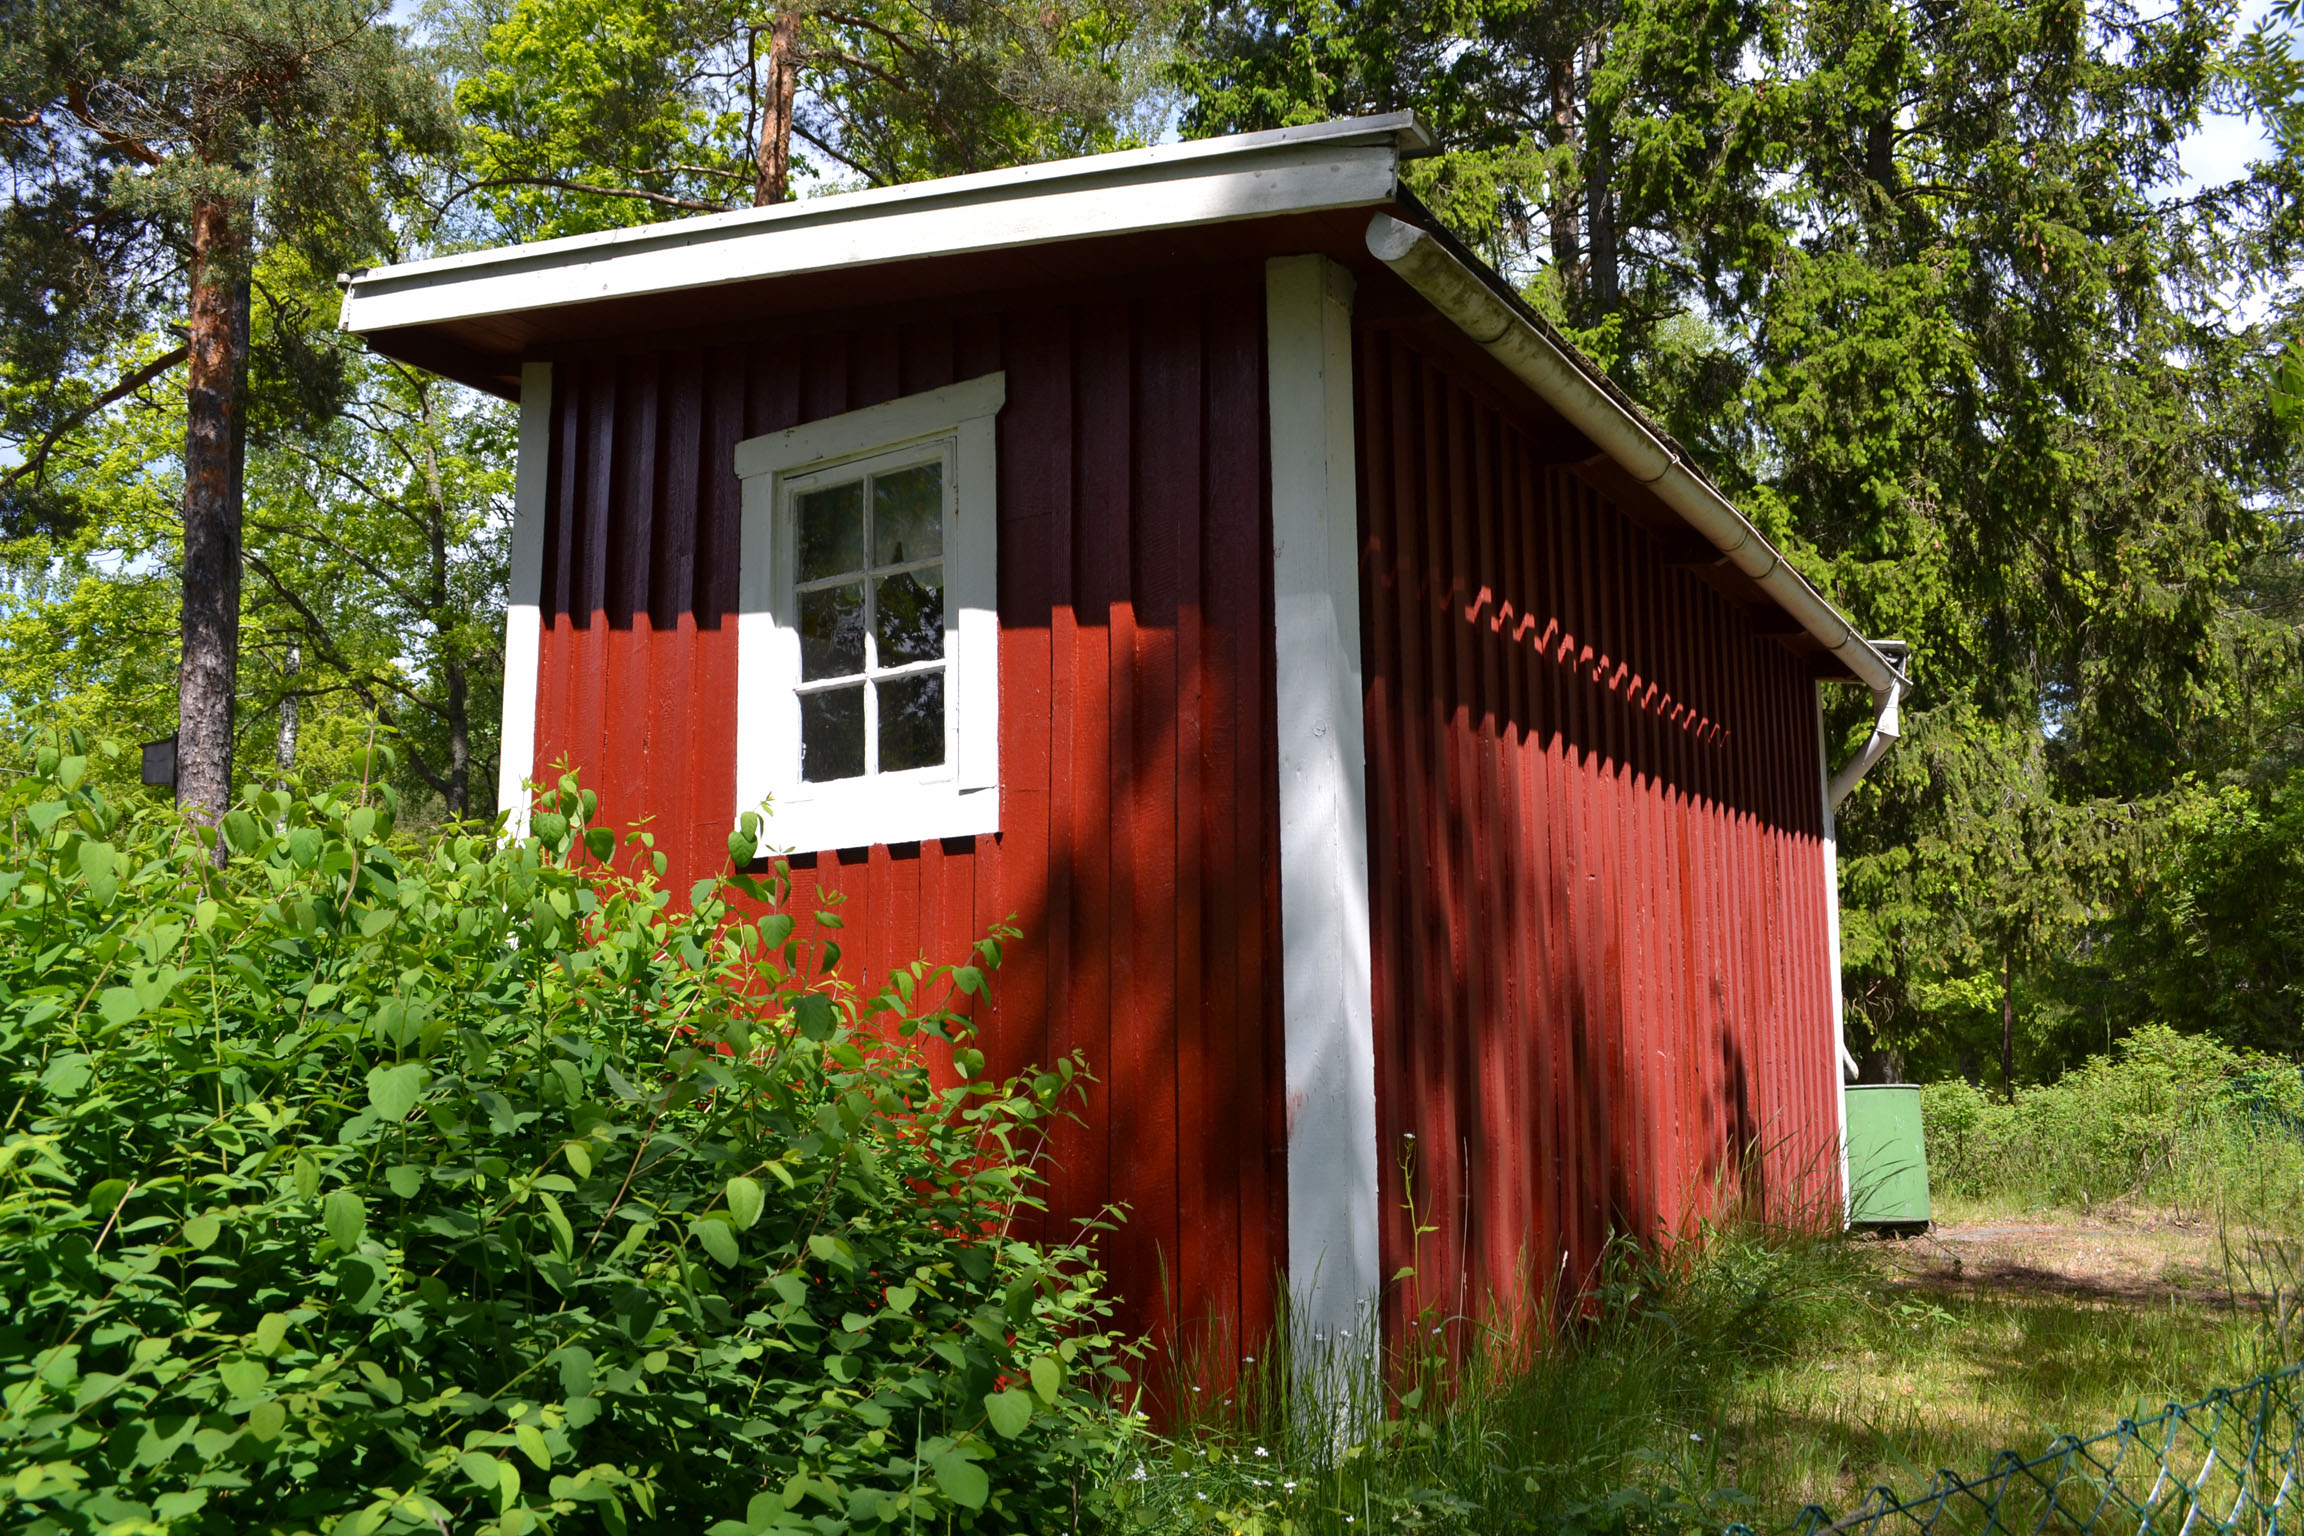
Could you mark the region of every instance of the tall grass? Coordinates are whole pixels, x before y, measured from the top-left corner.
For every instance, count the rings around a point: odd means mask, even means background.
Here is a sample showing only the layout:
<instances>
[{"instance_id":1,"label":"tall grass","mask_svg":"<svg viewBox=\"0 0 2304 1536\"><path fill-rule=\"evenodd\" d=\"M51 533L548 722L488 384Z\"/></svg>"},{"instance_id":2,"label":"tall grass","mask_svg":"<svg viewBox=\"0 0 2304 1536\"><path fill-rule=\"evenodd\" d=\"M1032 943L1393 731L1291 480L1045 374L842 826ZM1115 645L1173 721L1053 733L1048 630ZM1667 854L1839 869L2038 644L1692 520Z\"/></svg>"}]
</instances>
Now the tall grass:
<instances>
[{"instance_id":1,"label":"tall grass","mask_svg":"<svg viewBox=\"0 0 2304 1536\"><path fill-rule=\"evenodd\" d=\"M1191 1403L1172 1439L1146 1438L1113 1469L1097 1500L1108 1531L1356 1536L1369 1531L1484 1533L1718 1527L1742 1507L1720 1465L1719 1425L1755 1373L1793 1358L1809 1339L1834 1327L1861 1291L1859 1265L1845 1243L1800 1231L1744 1226L1709 1229L1668 1256L1622 1242L1608 1252L1597 1288L1572 1322L1542 1313L1510 1329L1476 1329L1462 1319L1424 1319L1391 1381L1380 1380L1367 1356L1327 1352L1314 1370L1285 1355L1246 1363L1229 1398ZM1343 1379L1359 1433L1338 1433L1330 1401L1312 1402L1300 1383Z\"/></svg>"},{"instance_id":2,"label":"tall grass","mask_svg":"<svg viewBox=\"0 0 2304 1536\"><path fill-rule=\"evenodd\" d=\"M2245 1378L2304 1347L2304 1243L2274 1234L2304 1231L2304 1082L2290 1063L2152 1029L2060 1080L1999 1103L1961 1082L1927 1087L1924 1105L1934 1188L1955 1201L2084 1208L2126 1199L2187 1209L2249 1234L2227 1246L2227 1286L2208 1277L2135 1295L2023 1282L1994 1286L1914 1281L1880 1259L1899 1250L1819 1227L1740 1220L1706 1228L1664 1252L1621 1241L1573 1308L1538 1308L1506 1328L1427 1316L1393 1350L1389 1374L1327 1339L1314 1363L1278 1356L1244 1363L1229 1397L1179 1387L1184 1420L1168 1438L1144 1434L1125 1445L1088 1503L1102 1529L1131 1536L1365 1536L1369 1533L1653 1533L1786 1528L1803 1504L1849 1509L1875 1484L1918 1490L1943 1466L1981 1473L2003 1449L2037 1450L2062 1431L2086 1435ZM1228 1379L1201 1361L1179 1372L1184 1382ZM1347 1406L1306 1393L1305 1380L1328 1381Z\"/></svg>"},{"instance_id":3,"label":"tall grass","mask_svg":"<svg viewBox=\"0 0 2304 1536\"><path fill-rule=\"evenodd\" d=\"M2019 1089L2009 1103L1959 1079L1925 1086L1921 1099L1932 1185L1938 1195L2000 1203L2086 1207L2125 1198L2180 1211L2254 1223L2292 1219L2304 1210L2304 1078L2293 1063L2156 1026L2141 1030L2053 1083Z\"/></svg>"},{"instance_id":4,"label":"tall grass","mask_svg":"<svg viewBox=\"0 0 2304 1536\"><path fill-rule=\"evenodd\" d=\"M1360 1402L1381 1405L1357 1433L1342 1435L1290 1384L1299 1378L1288 1359L1254 1361L1229 1400L1204 1401L1169 1438L1140 1435L1110 1468L1090 1503L1101 1530L1143 1536L1587 1533L1716 1532L1735 1519L1761 1530L1786 1529L1804 1504L1846 1510L1879 1484L1917 1491L1943 1466L1981 1473L2003 1449L2037 1450L2062 1431L2085 1435L2255 1374L2274 1352L2254 1307L2196 1293L2127 1305L2043 1289L1898 1284L1877 1261L1891 1249L1866 1240L1746 1224L1709 1229L1666 1258L1624 1243L1610 1252L1591 1308L1558 1325L1463 1350L1453 1366L1438 1346L1388 1387L1357 1377ZM2304 1253L2255 1249L2259 1267L2282 1264L2283 1315L2291 1332L2304 1334Z\"/></svg>"}]
</instances>

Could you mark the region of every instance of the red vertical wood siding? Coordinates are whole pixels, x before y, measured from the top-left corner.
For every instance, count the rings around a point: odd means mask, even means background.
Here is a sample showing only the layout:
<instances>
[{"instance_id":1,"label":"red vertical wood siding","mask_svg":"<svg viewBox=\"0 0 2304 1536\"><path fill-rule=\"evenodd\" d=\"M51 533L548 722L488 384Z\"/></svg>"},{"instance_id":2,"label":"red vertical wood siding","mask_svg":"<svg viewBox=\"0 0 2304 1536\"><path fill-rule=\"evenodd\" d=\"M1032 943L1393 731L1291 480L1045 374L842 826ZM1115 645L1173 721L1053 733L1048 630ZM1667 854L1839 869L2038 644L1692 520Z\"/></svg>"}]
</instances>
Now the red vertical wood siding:
<instances>
[{"instance_id":1,"label":"red vertical wood siding","mask_svg":"<svg viewBox=\"0 0 2304 1536\"><path fill-rule=\"evenodd\" d=\"M1277 842L1260 269L1233 286L1053 305L1037 295L960 314L732 337L727 345L570 353L556 359L536 772L576 763L612 825L649 818L677 891L723 868L733 813L739 491L731 456L738 440L1004 368L1008 402L998 421L1002 828L999 835L829 853L796 862L795 914L841 897L847 974L867 982L916 959L955 960L995 921L1022 928L979 1018L992 1068L1005 1074L1078 1049L1098 1076L1082 1119L1055 1136L1051 1228L1125 1202L1129 1216L1103 1252L1137 1325L1213 1320L1251 1334L1273 1314L1273 1277L1286 1256L1282 1127L1278 1115Z\"/></svg>"},{"instance_id":2,"label":"red vertical wood siding","mask_svg":"<svg viewBox=\"0 0 2304 1536\"><path fill-rule=\"evenodd\" d=\"M1262 1331L1287 1249L1262 271L1204 285L783 328L689 345L573 350L555 359L536 774L576 763L614 824L648 819L677 890L722 868L733 813L739 440L1000 369L1008 379L999 427L1002 829L997 836L827 853L797 862L796 913L841 898L850 975L868 983L912 959L955 960L995 921L1023 929L980 1017L993 1067L1005 1073L1078 1049L1097 1074L1081 1119L1054 1138L1053 1226L1127 1204L1103 1251L1134 1325ZM1384 1269L1418 1272L1392 1299L1394 1323L1427 1303L1455 1313L1588 1279L1611 1229L1669 1235L1728 1198L1757 1198L1781 1212L1828 1197L1835 1117L1814 724L1805 668L1544 450L1544 433L1410 332L1369 326L1358 337L1372 907Z\"/></svg>"},{"instance_id":3,"label":"red vertical wood siding","mask_svg":"<svg viewBox=\"0 0 2304 1536\"><path fill-rule=\"evenodd\" d=\"M1730 1199L1756 1200L1777 1215L1823 1209L1838 1181L1816 735L1808 670L1693 573L1668 567L1651 539L1575 474L1545 458L1543 432L1411 331L1372 325L1357 338L1377 1071L1384 1272L1417 1271L1389 1300L1394 1328L1428 1305L1457 1316L1529 1300L1528 1285L1571 1299L1590 1278L1611 1230L1667 1239Z\"/></svg>"}]
</instances>

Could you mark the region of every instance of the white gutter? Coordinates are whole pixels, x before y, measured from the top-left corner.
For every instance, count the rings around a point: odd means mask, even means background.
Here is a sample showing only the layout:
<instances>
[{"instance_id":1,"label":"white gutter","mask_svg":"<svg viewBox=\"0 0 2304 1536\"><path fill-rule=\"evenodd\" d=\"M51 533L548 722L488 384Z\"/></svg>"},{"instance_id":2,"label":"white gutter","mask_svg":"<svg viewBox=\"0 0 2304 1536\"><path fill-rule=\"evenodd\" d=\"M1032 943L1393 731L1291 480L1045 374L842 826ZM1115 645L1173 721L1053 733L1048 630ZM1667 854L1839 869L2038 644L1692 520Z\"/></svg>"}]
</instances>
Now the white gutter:
<instances>
[{"instance_id":1,"label":"white gutter","mask_svg":"<svg viewBox=\"0 0 2304 1536\"><path fill-rule=\"evenodd\" d=\"M1426 230L1381 212L1372 218L1366 234L1367 248L1635 478L1645 485L1754 581L1811 636L1887 703L1884 713L1893 740L1894 702L1910 684L1897 666L1838 613L1725 498L1555 341ZM1882 741L1862 763L1859 774L1886 749Z\"/></svg>"}]
</instances>

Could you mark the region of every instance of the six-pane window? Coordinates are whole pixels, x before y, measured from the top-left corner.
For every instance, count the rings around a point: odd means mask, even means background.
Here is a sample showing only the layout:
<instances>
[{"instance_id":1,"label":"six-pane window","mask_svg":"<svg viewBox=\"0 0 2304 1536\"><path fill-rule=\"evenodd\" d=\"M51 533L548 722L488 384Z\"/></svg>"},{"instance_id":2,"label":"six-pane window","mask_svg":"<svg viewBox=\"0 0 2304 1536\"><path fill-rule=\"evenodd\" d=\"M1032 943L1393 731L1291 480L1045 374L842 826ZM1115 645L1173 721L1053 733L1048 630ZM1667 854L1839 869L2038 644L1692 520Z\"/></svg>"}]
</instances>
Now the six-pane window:
<instances>
[{"instance_id":1,"label":"six-pane window","mask_svg":"<svg viewBox=\"0 0 2304 1536\"><path fill-rule=\"evenodd\" d=\"M736 815L769 809L765 846L802 852L997 833L1000 814L997 417L1005 399L1005 376L995 372L789 427L736 443L732 464L743 488L739 587Z\"/></svg>"}]
</instances>

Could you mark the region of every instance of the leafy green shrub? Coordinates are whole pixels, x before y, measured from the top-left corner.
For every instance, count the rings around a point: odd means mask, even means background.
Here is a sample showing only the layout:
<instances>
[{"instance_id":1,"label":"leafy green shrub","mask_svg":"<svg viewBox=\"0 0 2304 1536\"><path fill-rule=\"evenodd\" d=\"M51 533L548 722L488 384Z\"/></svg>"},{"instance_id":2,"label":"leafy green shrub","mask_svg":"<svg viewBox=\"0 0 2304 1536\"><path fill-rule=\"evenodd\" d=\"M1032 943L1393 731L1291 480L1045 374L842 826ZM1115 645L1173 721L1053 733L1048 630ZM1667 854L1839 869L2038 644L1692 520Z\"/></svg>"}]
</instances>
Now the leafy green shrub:
<instances>
[{"instance_id":1,"label":"leafy green shrub","mask_svg":"<svg viewBox=\"0 0 2304 1536\"><path fill-rule=\"evenodd\" d=\"M1034 1203L1036 1147L1078 1078L1077 1063L995 1086L955 1005L1000 957L996 934L971 966L900 971L869 999L837 982L835 949L795 939L787 873L699 884L689 914L673 911L648 837L588 825L594 797L564 779L522 843L458 835L424 848L394 839L388 793L259 794L224 820L225 864L168 809L112 803L90 786L86 757L49 748L0 797L10 841L0 880L0 1027L8 1106L0 1158L0 1527L18 1531L364 1532L1046 1530L1068 1523L1077 1460L1114 1421L1115 1351L1086 1252L1014 1240L1011 1218Z\"/></svg>"},{"instance_id":2,"label":"leafy green shrub","mask_svg":"<svg viewBox=\"0 0 2304 1536\"><path fill-rule=\"evenodd\" d=\"M2013 1102L2002 1102L1961 1079L1926 1085L1921 1094L1932 1183L1942 1193L1979 1198L2014 1196L2072 1205L2134 1195L2198 1207L2229 1204L2251 1212L2294 1205L2304 1186L2304 1080L2294 1063L2153 1025L2123 1040L2110 1056L2096 1056L2054 1082L2018 1090Z\"/></svg>"}]
</instances>

